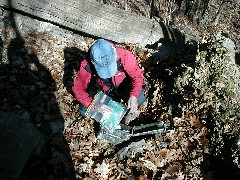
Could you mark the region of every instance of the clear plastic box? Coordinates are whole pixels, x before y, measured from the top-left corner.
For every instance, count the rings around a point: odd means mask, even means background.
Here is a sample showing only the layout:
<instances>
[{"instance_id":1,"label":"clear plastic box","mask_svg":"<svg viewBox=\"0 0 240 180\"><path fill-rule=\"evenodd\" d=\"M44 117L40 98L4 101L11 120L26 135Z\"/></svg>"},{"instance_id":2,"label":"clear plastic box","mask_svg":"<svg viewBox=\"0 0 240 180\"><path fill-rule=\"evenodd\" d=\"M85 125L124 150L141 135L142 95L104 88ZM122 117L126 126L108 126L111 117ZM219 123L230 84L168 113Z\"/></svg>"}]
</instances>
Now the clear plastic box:
<instances>
[{"instance_id":1,"label":"clear plastic box","mask_svg":"<svg viewBox=\"0 0 240 180\"><path fill-rule=\"evenodd\" d=\"M86 111L86 116L89 118L95 119L97 121L105 128L112 132L117 129L121 129L120 122L126 113L128 109L127 110L127 106L112 100L113 99L100 91L95 96L93 101Z\"/></svg>"}]
</instances>

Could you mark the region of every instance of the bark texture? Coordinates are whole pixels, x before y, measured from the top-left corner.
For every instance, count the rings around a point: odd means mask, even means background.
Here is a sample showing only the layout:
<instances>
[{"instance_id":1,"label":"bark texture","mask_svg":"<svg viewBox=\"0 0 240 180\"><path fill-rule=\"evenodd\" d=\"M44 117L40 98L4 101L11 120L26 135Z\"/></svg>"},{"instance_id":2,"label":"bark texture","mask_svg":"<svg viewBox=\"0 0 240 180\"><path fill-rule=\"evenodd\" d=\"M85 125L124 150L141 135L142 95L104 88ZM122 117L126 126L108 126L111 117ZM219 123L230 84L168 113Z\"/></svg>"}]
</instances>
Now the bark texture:
<instances>
[{"instance_id":1,"label":"bark texture","mask_svg":"<svg viewBox=\"0 0 240 180\"><path fill-rule=\"evenodd\" d=\"M120 43L130 43L137 44L143 47L153 44L163 38L164 38L161 26L157 21L144 17L138 16L129 12L101 3L91 0L83 0L79 1L75 0L68 1L58 0L53 0L49 1L43 0L34 0L30 1L26 0L0 0L0 6L6 8L14 9L39 18L68 28L86 33L95 37L100 37L114 41Z\"/></svg>"}]
</instances>

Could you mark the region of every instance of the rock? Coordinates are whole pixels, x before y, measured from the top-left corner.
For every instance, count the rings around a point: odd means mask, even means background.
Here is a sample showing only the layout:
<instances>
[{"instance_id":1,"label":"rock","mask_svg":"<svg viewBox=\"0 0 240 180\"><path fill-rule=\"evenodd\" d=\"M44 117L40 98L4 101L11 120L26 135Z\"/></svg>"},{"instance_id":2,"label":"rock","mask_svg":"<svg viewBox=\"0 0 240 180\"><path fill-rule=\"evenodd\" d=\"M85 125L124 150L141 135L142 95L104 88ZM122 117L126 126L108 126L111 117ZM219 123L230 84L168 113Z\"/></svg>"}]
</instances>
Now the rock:
<instances>
[{"instance_id":1,"label":"rock","mask_svg":"<svg viewBox=\"0 0 240 180\"><path fill-rule=\"evenodd\" d=\"M192 60L195 64L193 68L189 64L185 65L184 71L179 74L175 81L174 85L176 93L184 95L189 87L194 91L199 90L204 104L204 108L208 113L208 119L212 128L210 132L211 146L211 153L215 155L221 155L223 149L230 149L234 153L227 156L232 156L234 163L238 162L238 166L240 166L238 159L240 153L234 144L229 145L229 142L238 138L240 130L240 124L236 113L239 113L240 105L240 70L238 66L235 62L235 50L234 52L235 45L231 40L219 34L215 34L206 41L199 45L198 54L197 52L195 62ZM194 103L195 111L202 105L200 104ZM223 127L229 127L227 131ZM203 97L208 94L212 96L206 96L207 98Z\"/></svg>"},{"instance_id":2,"label":"rock","mask_svg":"<svg viewBox=\"0 0 240 180\"><path fill-rule=\"evenodd\" d=\"M234 42L229 38L223 36L222 39L222 44L224 45L222 46L226 48L229 54L231 59L234 61L235 61L235 49L236 47Z\"/></svg>"},{"instance_id":3,"label":"rock","mask_svg":"<svg viewBox=\"0 0 240 180\"><path fill-rule=\"evenodd\" d=\"M184 28L184 32L189 35L191 35L195 34L192 29L191 27L186 25Z\"/></svg>"},{"instance_id":4,"label":"rock","mask_svg":"<svg viewBox=\"0 0 240 180\"><path fill-rule=\"evenodd\" d=\"M0 130L1 134L0 139L0 177L6 177L6 179L18 179L19 176L22 170L31 154L39 154L41 150L43 143L44 143L42 134L36 129L30 121L29 116L24 113L22 114L18 114L11 112L0 112Z\"/></svg>"}]
</instances>

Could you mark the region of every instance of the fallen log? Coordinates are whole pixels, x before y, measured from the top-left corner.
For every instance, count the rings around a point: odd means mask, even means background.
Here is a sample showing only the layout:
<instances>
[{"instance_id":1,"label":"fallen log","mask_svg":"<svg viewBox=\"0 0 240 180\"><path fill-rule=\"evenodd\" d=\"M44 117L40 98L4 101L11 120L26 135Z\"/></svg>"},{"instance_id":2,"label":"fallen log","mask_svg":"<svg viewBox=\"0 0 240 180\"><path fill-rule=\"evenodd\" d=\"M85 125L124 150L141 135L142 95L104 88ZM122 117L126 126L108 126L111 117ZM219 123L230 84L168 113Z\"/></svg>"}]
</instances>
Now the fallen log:
<instances>
[{"instance_id":1,"label":"fallen log","mask_svg":"<svg viewBox=\"0 0 240 180\"><path fill-rule=\"evenodd\" d=\"M155 20L140 16L134 14L102 3L97 2L93 0L80 0L82 1L74 0L69 1L59 0L53 0L49 1L43 0L0 0L0 6L3 8L24 13L58 25L65 27L88 34L95 37L99 37L107 39L114 41L118 43L130 43L137 44L142 47L149 46L155 43L164 38L164 34L161 25Z\"/></svg>"}]
</instances>

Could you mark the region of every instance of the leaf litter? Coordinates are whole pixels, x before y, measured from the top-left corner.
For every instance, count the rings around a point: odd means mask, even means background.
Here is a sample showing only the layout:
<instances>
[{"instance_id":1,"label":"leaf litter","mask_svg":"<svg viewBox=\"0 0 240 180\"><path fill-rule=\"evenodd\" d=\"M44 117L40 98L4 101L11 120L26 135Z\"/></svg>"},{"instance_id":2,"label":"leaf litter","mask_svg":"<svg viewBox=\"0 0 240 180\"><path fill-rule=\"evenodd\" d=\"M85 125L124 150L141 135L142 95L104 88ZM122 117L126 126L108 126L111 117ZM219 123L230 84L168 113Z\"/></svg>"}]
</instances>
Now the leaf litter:
<instances>
[{"instance_id":1,"label":"leaf litter","mask_svg":"<svg viewBox=\"0 0 240 180\"><path fill-rule=\"evenodd\" d=\"M128 44L122 44L120 45L130 50L136 56L141 68L144 69L145 76L148 83L148 92L149 96L145 104L140 108L141 114L137 120L131 123L131 125L139 125L151 122L164 121L171 120L172 128L161 136L154 135L135 138L118 146L114 146L105 141L101 140L97 138L98 125L93 120L81 117L78 112L79 106L71 92L70 86L76 76L80 60L91 44L94 40L86 37L84 38L86 46L82 46L66 40L60 40L47 33L42 34L33 32L23 37L25 43L23 49L15 52L14 57L11 56L12 60L18 63L11 64L11 73L7 73L9 65L5 68L1 68L1 79L5 80L5 84L0 86L2 92L8 92L1 94L2 103L1 110L8 110L18 108L23 108L29 112L32 116L33 121L42 131L51 131L46 133L53 134L59 130L58 124L51 123L50 130L42 129L42 121L46 121L50 122L56 118L55 114L51 114L53 108L58 107L61 116L64 120L63 134L69 149L75 173L76 178L81 179L202 179L201 164L205 153L209 153L208 129L206 127L206 122L203 115L206 111L204 108L209 106L208 101L214 99L215 95L211 92L207 92L200 96L197 91L190 93L183 89L182 93L186 103L182 104L177 100L172 102L180 103L174 108L169 104L167 98L171 98L171 94L165 93L170 84L160 76L162 71L166 71L171 76L176 73L170 63L166 69L159 66L158 59L148 49L140 49L136 45ZM58 147L62 140L57 138L51 145L53 155L48 162L49 165L65 161L64 153ZM46 173L48 177L56 177L62 171L70 173L66 166L64 170L60 167L54 166L54 171ZM25 47L27 51L27 65L15 57L21 57ZM53 80L47 79L49 72ZM72 47L68 53L66 53L66 48ZM19 89L12 88L16 83ZM38 62L31 55L37 56ZM41 94L41 98L38 98L37 94ZM27 73L20 72L26 69ZM174 112L178 109L180 113ZM199 107L199 111L195 110ZM36 95L36 90L39 91Z\"/></svg>"},{"instance_id":2,"label":"leaf litter","mask_svg":"<svg viewBox=\"0 0 240 180\"><path fill-rule=\"evenodd\" d=\"M62 86L63 70L63 62L64 60L62 52L64 47L64 43L57 43L56 38L54 43L49 44L48 35L41 39L41 45L36 43L35 45L41 55L40 59L50 71L55 82L58 88L55 94L62 114L66 122L64 130L64 135L68 141L75 170L79 178L108 179L112 177L120 179L130 177L136 179L143 177L150 179L158 178L165 179L164 176L178 179L193 178L201 179L201 173L200 166L203 159L203 154L208 147L208 142L206 138L207 130L197 116L190 112L186 112L185 116L178 118L174 118L170 119L174 125L172 130L161 137L147 137L122 147L112 147L112 145L97 139L95 134L94 121L83 118L79 116L77 106L71 106L74 99L72 95ZM145 109L141 109L146 119L142 120L141 123L147 123L147 119L154 121L164 120L172 114L168 112L159 113L159 109L167 109L162 101L161 86L162 82L158 80L153 81L148 79L154 91L154 95L153 99L148 99ZM137 56L139 62L144 68L144 62L149 60L145 57ZM130 46L134 54L145 55L139 50L135 47ZM152 111L146 111L150 105ZM63 46L55 46L52 44L60 44ZM165 144L166 147L161 147L161 144ZM40 51L47 47L48 50ZM40 84L42 88L44 86ZM180 122L175 122L180 120Z\"/></svg>"}]
</instances>

